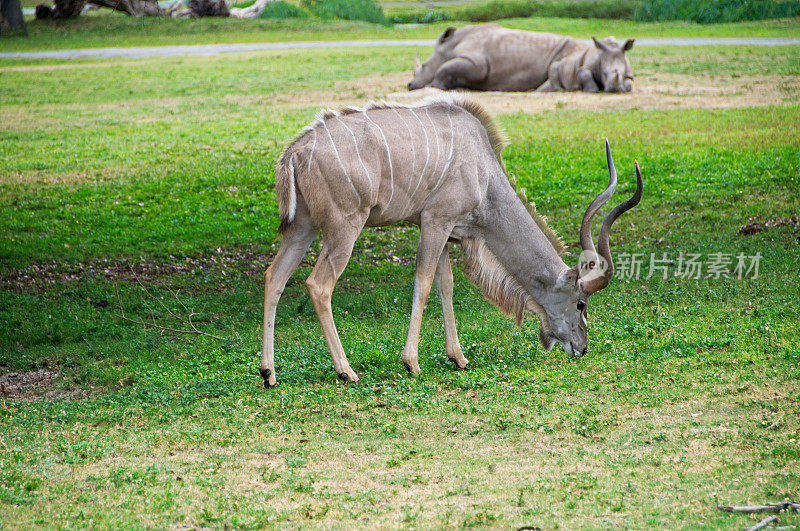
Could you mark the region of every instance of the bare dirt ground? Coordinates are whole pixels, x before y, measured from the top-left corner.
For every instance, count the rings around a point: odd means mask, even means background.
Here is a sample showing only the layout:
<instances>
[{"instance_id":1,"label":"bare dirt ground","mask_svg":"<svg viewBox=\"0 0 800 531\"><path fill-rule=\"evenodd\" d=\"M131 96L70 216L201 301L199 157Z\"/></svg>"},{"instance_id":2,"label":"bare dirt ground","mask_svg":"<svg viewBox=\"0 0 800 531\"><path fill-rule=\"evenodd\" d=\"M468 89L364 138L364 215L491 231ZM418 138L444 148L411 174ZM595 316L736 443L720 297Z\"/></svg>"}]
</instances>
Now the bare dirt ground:
<instances>
[{"instance_id":1,"label":"bare dirt ground","mask_svg":"<svg viewBox=\"0 0 800 531\"><path fill-rule=\"evenodd\" d=\"M800 78L793 76L750 76L746 77L718 76L712 77L669 74L651 74L637 77L633 92L628 94L544 93L470 92L470 96L477 100L493 113L531 113L561 110L599 110L705 108L728 108L795 104L800 97ZM330 89L275 95L263 98L264 102L300 107L317 106L334 108L349 105L363 105L365 99L383 99L400 103L409 103L442 92L432 87L410 92L404 89L411 76L406 71L388 74L367 76L334 84ZM242 102L242 98L230 97L230 100ZM247 97L247 101L261 98Z\"/></svg>"},{"instance_id":2,"label":"bare dirt ground","mask_svg":"<svg viewBox=\"0 0 800 531\"><path fill-rule=\"evenodd\" d=\"M129 281L138 281L149 284L155 283L174 276L185 276L205 273L224 276L238 273L254 279L263 278L264 271L274 257L274 252L260 253L249 247L221 248L208 254L159 260L94 259L90 261L66 264L57 261L37 263L21 268L0 269L0 291L27 292L37 292L44 291L57 285L75 282L87 277L102 278L108 282ZM369 232L381 234L382 246L378 249L364 249L356 248L351 261L355 263L371 263L380 264L389 262L408 265L414 262L414 256L401 248L406 238L405 233L413 228L406 226L389 230L385 228L368 228ZM312 245L300 265L304 267L313 266L316 262L319 250L317 245ZM108 301L90 301L96 306L104 307L110 305ZM277 252L277 244L272 246Z\"/></svg>"},{"instance_id":3,"label":"bare dirt ground","mask_svg":"<svg viewBox=\"0 0 800 531\"><path fill-rule=\"evenodd\" d=\"M59 376L57 371L45 367L37 370L20 373L16 372L10 372L0 375L0 393L6 399L21 401L28 401L46 399L48 400L70 398L85 394L85 392L78 389L63 389L55 386L54 382ZM5 372L4 368L0 367L0 373Z\"/></svg>"}]
</instances>

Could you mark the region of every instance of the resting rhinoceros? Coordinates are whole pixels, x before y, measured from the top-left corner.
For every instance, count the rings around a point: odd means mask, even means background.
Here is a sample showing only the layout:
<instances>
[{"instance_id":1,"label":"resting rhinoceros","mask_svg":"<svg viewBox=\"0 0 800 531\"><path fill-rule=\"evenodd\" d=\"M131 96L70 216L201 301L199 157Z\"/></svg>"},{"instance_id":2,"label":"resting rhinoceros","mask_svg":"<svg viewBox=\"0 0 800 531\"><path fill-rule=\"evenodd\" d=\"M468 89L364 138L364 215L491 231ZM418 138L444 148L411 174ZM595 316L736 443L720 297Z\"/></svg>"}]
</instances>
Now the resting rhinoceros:
<instances>
[{"instance_id":1,"label":"resting rhinoceros","mask_svg":"<svg viewBox=\"0 0 800 531\"><path fill-rule=\"evenodd\" d=\"M495 24L482 24L458 28L449 27L438 39L431 57L421 65L415 58L414 78L408 86L409 90L430 86L445 90L461 88L502 91L556 91L631 92L633 77L631 67L624 53L632 48L635 39L628 39L622 46L612 37L600 40L593 37L594 46L570 37L553 34L508 29Z\"/></svg>"}]
</instances>

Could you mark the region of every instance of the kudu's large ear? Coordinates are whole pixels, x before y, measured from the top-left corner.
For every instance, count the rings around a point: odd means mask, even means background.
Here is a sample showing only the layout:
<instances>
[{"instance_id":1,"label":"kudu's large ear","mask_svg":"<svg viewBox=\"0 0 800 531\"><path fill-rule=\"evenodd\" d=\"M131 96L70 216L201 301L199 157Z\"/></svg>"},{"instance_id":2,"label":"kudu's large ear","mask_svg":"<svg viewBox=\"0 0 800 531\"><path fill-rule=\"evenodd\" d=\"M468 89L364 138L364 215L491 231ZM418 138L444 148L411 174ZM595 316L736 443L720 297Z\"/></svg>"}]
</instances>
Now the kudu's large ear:
<instances>
[{"instance_id":1,"label":"kudu's large ear","mask_svg":"<svg viewBox=\"0 0 800 531\"><path fill-rule=\"evenodd\" d=\"M609 47L606 43L601 40L598 39L594 36L592 36L592 39L596 47L602 51L609 52L611 51Z\"/></svg>"},{"instance_id":2,"label":"kudu's large ear","mask_svg":"<svg viewBox=\"0 0 800 531\"><path fill-rule=\"evenodd\" d=\"M455 33L456 29L455 27L448 27L441 35L438 40L438 43L442 43L446 41L448 39Z\"/></svg>"},{"instance_id":3,"label":"kudu's large ear","mask_svg":"<svg viewBox=\"0 0 800 531\"><path fill-rule=\"evenodd\" d=\"M635 39L627 39L622 48L625 52L629 51L633 46L635 41Z\"/></svg>"}]
</instances>

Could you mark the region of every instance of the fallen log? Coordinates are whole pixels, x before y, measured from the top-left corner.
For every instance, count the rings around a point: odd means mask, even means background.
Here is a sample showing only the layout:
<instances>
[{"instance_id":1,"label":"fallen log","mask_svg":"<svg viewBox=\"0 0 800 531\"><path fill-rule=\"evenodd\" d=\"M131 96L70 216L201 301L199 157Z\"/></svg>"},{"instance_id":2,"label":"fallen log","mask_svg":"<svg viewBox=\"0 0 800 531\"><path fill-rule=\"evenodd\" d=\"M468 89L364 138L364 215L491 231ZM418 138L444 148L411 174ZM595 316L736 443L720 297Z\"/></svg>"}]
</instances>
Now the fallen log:
<instances>
[{"instance_id":1,"label":"fallen log","mask_svg":"<svg viewBox=\"0 0 800 531\"><path fill-rule=\"evenodd\" d=\"M230 8L230 16L235 18L246 19L252 19L257 18L268 4L276 0L257 0L252 6L245 8Z\"/></svg>"},{"instance_id":2,"label":"fallen log","mask_svg":"<svg viewBox=\"0 0 800 531\"><path fill-rule=\"evenodd\" d=\"M104 7L123 12L134 17L147 16L166 16L166 11L160 8L156 0L92 0L90 3L100 7ZM78 16L82 13L87 2L86 0L54 0L55 2L53 7L43 4L37 4L35 11L35 17L38 19L60 19L73 18Z\"/></svg>"},{"instance_id":3,"label":"fallen log","mask_svg":"<svg viewBox=\"0 0 800 531\"><path fill-rule=\"evenodd\" d=\"M778 515L773 515L763 519L756 524L748 528L744 531L757 531L763 529L772 523L778 521Z\"/></svg>"},{"instance_id":4,"label":"fallen log","mask_svg":"<svg viewBox=\"0 0 800 531\"><path fill-rule=\"evenodd\" d=\"M101 7L109 8L136 17L148 16L182 18L219 17L228 17L246 19L253 19L258 17L267 5L275 0L258 0L251 6L244 8L230 8L225 0L190 0L185 6L182 0L178 0L168 10L160 7L157 0L92 0L88 3ZM73 18L79 16L87 4L87 0L54 0L54 7L44 4L36 5L35 15L37 19L58 19Z\"/></svg>"},{"instance_id":5,"label":"fallen log","mask_svg":"<svg viewBox=\"0 0 800 531\"><path fill-rule=\"evenodd\" d=\"M175 18L182 18L186 17L190 18L211 17L226 17L230 16L229 8L225 0L190 0L185 8L182 1L179 0L169 8L169 15Z\"/></svg>"},{"instance_id":6,"label":"fallen log","mask_svg":"<svg viewBox=\"0 0 800 531\"><path fill-rule=\"evenodd\" d=\"M784 502L772 503L768 503L761 505L739 506L724 506L718 505L718 509L726 512L745 513L749 514L765 512L772 512L777 513L786 510L791 510L796 512L800 511L800 503L785 501Z\"/></svg>"}]
</instances>

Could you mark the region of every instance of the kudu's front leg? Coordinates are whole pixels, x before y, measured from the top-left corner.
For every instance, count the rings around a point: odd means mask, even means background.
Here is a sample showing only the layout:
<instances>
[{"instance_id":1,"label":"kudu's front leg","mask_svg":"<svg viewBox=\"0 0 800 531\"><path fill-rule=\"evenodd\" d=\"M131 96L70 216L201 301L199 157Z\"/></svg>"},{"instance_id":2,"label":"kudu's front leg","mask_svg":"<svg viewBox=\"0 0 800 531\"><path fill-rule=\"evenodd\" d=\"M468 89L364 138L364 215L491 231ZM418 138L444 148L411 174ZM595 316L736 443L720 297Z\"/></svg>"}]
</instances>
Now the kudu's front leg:
<instances>
[{"instance_id":1,"label":"kudu's front leg","mask_svg":"<svg viewBox=\"0 0 800 531\"><path fill-rule=\"evenodd\" d=\"M420 374L418 359L418 348L423 311L433 283L435 273L452 228L450 225L444 229L437 227L432 223L427 223L423 220L420 230L420 238L416 261L416 268L411 315L409 329L405 346L402 356L402 360L407 370L414 374Z\"/></svg>"},{"instance_id":2,"label":"kudu's front leg","mask_svg":"<svg viewBox=\"0 0 800 531\"><path fill-rule=\"evenodd\" d=\"M436 271L436 280L439 296L442 304L445 332L445 344L447 357L454 362L458 369L464 369L468 361L463 354L458 337L453 305L453 276L449 256L448 247L446 243L438 263Z\"/></svg>"},{"instance_id":3,"label":"kudu's front leg","mask_svg":"<svg viewBox=\"0 0 800 531\"><path fill-rule=\"evenodd\" d=\"M357 382L359 378L350 366L339 337L332 314L331 298L336 283L348 262L355 242L360 233L360 229L355 229L351 226L340 226L326 234L323 228L322 249L313 271L306 281L306 285L322 328L333 362L338 377L344 381Z\"/></svg>"}]
</instances>

